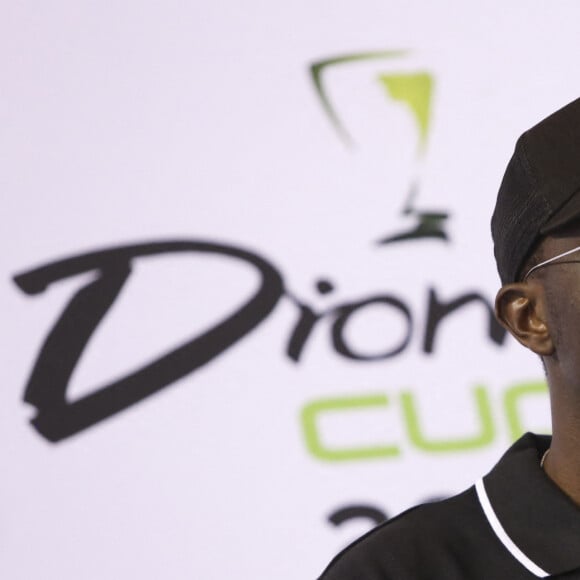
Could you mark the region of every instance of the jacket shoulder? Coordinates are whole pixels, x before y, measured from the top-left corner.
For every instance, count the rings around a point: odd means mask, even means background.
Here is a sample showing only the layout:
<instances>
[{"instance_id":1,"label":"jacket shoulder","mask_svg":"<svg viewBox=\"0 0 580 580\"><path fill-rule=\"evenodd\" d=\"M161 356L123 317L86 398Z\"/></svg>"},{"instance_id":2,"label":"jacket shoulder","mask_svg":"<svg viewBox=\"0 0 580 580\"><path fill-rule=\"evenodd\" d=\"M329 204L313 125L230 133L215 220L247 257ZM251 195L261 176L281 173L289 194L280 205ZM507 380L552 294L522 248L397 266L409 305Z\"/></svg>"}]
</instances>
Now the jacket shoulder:
<instances>
[{"instance_id":1,"label":"jacket shoulder","mask_svg":"<svg viewBox=\"0 0 580 580\"><path fill-rule=\"evenodd\" d=\"M398 580L435 578L434 570L444 570L447 578L454 578L453 568L464 570L466 562L462 562L478 543L479 536L487 530L473 486L462 493L445 500L416 506L375 528L354 542L335 557L318 580Z\"/></svg>"}]
</instances>

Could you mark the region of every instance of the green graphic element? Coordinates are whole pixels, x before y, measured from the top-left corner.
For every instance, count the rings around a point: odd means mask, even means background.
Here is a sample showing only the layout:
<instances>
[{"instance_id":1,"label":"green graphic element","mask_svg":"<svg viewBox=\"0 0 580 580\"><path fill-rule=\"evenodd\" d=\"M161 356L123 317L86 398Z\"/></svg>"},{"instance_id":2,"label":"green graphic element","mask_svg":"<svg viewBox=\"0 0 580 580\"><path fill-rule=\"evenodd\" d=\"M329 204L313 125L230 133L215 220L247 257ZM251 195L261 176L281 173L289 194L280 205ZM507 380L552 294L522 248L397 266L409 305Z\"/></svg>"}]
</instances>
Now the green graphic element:
<instances>
[{"instance_id":1,"label":"green graphic element","mask_svg":"<svg viewBox=\"0 0 580 580\"><path fill-rule=\"evenodd\" d=\"M381 445L364 447L334 448L325 446L321 439L318 423L320 416L325 413L342 413L362 409L383 408L388 406L388 398L384 395L368 395L365 396L319 399L304 406L301 415L302 428L307 448L312 455L321 460L334 462L338 461L374 459L398 456L401 452L396 445Z\"/></svg>"},{"instance_id":2,"label":"green graphic element","mask_svg":"<svg viewBox=\"0 0 580 580\"><path fill-rule=\"evenodd\" d=\"M410 73L379 73L378 80L387 98L409 109L414 119L418 137L417 157L422 157L426 149L430 127L431 106L434 89L434 78L428 73L423 71ZM338 56L313 63L310 67L310 73L318 97L325 112L340 138L348 146L352 146L355 142L337 113L323 81L324 73L331 67L373 60L386 60L408 55L408 50L388 50L386 51L364 52ZM417 179L414 179L406 196L402 211L403 215L415 218L415 224L402 231L383 237L376 242L381 245L409 240L430 239L449 240L445 227L449 216L448 212L415 209L414 202L419 188Z\"/></svg>"},{"instance_id":3,"label":"green graphic element","mask_svg":"<svg viewBox=\"0 0 580 580\"><path fill-rule=\"evenodd\" d=\"M331 66L341 65L356 62L372 60L393 58L407 54L407 51L399 50L367 52L339 56L313 63L310 67L311 76L317 93L324 109L334 127L343 141L348 145L353 145L353 139L346 129L336 112L331 102L323 83L323 72Z\"/></svg>"},{"instance_id":4,"label":"green graphic element","mask_svg":"<svg viewBox=\"0 0 580 580\"><path fill-rule=\"evenodd\" d=\"M476 407L480 423L479 433L464 438L435 440L428 440L421 430L419 417L417 411L414 396L411 392L405 392L401 394L401 401L410 440L416 447L424 451L433 453L444 452L458 452L478 449L484 447L493 441L495 434L491 405L485 387L479 386L474 389Z\"/></svg>"},{"instance_id":5,"label":"green graphic element","mask_svg":"<svg viewBox=\"0 0 580 580\"><path fill-rule=\"evenodd\" d=\"M384 408L389 407L389 401L384 394L361 396L319 399L305 405L301 414L302 429L308 451L316 458L325 461L337 461L391 458L401 456L401 449L397 444L362 447L330 448L323 444L319 419L324 413L345 412L363 409ZM414 394L408 390L400 393L400 402L409 442L416 448L427 453L458 452L466 452L475 451L492 444L496 438L496 430L488 390L483 386L477 386L472 391L478 421L474 425L475 433L465 436L435 440L430 439L425 435ZM528 397L547 396L548 390L545 381L528 381L510 386L504 391L502 402L510 439L514 442L526 431L520 413L521 402ZM550 433L549 428L542 432Z\"/></svg>"},{"instance_id":6,"label":"green graphic element","mask_svg":"<svg viewBox=\"0 0 580 580\"><path fill-rule=\"evenodd\" d=\"M420 138L420 151L423 152L425 148L429 129L430 115L430 110L433 88L433 81L432 76L425 72L420 73L379 75L379 80L384 86L392 98L403 103L410 108L418 127Z\"/></svg>"},{"instance_id":7,"label":"green graphic element","mask_svg":"<svg viewBox=\"0 0 580 580\"><path fill-rule=\"evenodd\" d=\"M515 385L507 390L504 395L504 404L510 437L512 441L516 440L527 431L522 422L519 411L519 403L521 399L530 396L541 395L546 396L548 392L547 384L542 381L537 382L528 382ZM541 430L545 433L550 433L551 429Z\"/></svg>"}]
</instances>

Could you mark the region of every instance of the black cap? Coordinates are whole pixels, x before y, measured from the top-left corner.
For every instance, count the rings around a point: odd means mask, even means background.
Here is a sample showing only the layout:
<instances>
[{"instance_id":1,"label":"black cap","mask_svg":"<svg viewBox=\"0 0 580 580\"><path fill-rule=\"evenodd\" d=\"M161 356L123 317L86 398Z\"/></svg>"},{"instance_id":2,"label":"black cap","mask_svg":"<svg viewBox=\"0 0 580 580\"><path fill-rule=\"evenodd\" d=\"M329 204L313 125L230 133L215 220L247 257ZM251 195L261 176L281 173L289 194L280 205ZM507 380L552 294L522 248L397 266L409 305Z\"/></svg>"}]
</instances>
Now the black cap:
<instances>
[{"instance_id":1,"label":"black cap","mask_svg":"<svg viewBox=\"0 0 580 580\"><path fill-rule=\"evenodd\" d=\"M503 284L516 281L524 262L540 238L580 217L580 99L577 99L548 117L527 131L518 139L513 156L509 162L499 190L491 225L495 256L499 274Z\"/></svg>"}]
</instances>

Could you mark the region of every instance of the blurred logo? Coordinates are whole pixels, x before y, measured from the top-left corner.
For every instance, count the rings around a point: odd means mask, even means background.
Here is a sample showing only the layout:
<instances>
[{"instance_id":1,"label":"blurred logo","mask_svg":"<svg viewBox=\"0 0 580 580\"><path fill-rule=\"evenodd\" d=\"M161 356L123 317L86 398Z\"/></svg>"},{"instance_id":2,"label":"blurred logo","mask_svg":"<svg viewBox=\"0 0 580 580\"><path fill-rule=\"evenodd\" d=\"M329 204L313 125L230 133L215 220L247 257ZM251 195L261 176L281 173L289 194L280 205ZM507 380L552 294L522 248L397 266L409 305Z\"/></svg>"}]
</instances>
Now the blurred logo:
<instances>
[{"instance_id":1,"label":"blurred logo","mask_svg":"<svg viewBox=\"0 0 580 580\"><path fill-rule=\"evenodd\" d=\"M438 328L466 306L476 303L484 310L484 336L496 345L502 345L506 332L496 321L491 303L482 294L473 291L461 292L449 298L442 298L435 287L426 287L424 308L417 317L407 298L388 292L376 292L329 304L322 309L292 292L285 282L282 268L263 257L261 253L243 248L234 243L224 244L205 239L151 241L103 249L55 260L19 274L13 279L20 290L29 295L40 295L52 285L80 274L89 273L93 276L74 291L40 348L25 389L24 400L38 410L31 423L48 441L57 442L76 434L138 403L217 359L259 326L283 299L295 307L296 318L288 332L284 355L295 363L300 362L314 330L323 321L328 322L330 348L339 356L360 362L392 359L409 348L412 336L420 336L420 351L427 355L435 352ZM240 302L234 311L184 342L122 377L73 400L67 394L72 377L95 332L106 317L133 273L133 264L148 257L177 253L200 254L221 260L225 257L242 264L258 275L258 290ZM407 111L411 116L416 137L416 162L422 163L427 149L431 123L434 80L430 72L420 71L379 72L375 87L388 102ZM356 136L350 131L348 119L341 115L327 76L332 69L376 61L399 64L407 54L401 50L344 55L314 62L310 67L310 76L323 111L345 147L356 148ZM308 450L319 459L330 461L399 454L396 446L357 450L353 453L329 448L322 444L318 418L326 413L368 406L386 406L385 397L370 400L350 397L346 400L318 400L305 405L302 424ZM413 221L412 226L381 237L378 243L382 246L421 239L447 241L448 212L427 211L416 206L420 178L416 174L404 199L401 214ZM379 307L401 323L380 335L381 345L370 352L353 344L351 330L360 315L372 307ZM315 282L315 292L328 297L335 289L332 280L321 278ZM409 425L413 426L412 399L408 406Z\"/></svg>"},{"instance_id":2,"label":"blurred logo","mask_svg":"<svg viewBox=\"0 0 580 580\"><path fill-rule=\"evenodd\" d=\"M375 79L376 89L390 101L404 108L412 117L417 139L416 155L419 166L426 154L431 125L433 96L435 82L432 74L427 71L420 70L411 72L379 72ZM332 96L332 91L326 79L327 73L334 69L354 66L374 61L393 61L398 64L408 55L408 51L392 51L363 52L337 56L314 62L310 67L310 74L317 95L323 110L335 130L337 135L347 148L356 148L356 137L352 135L348 127L348 121L339 114ZM382 237L377 243L383 244L427 238L449 241L449 237L446 228L450 212L421 209L416 205L420 188L419 178L416 174L403 201L400 213L403 217L412 219L412 225L400 231Z\"/></svg>"}]
</instances>

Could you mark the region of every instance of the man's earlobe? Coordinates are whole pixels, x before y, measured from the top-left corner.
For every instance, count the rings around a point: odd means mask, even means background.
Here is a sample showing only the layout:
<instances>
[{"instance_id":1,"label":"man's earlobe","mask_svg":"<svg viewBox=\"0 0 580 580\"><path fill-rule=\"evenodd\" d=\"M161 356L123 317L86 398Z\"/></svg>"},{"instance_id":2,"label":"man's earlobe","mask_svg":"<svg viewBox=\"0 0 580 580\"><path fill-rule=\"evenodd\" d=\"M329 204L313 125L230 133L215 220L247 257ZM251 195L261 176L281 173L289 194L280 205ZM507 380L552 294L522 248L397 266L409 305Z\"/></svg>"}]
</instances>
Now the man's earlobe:
<instances>
[{"instance_id":1,"label":"man's earlobe","mask_svg":"<svg viewBox=\"0 0 580 580\"><path fill-rule=\"evenodd\" d=\"M543 289L539 284L529 283L514 283L503 286L499 291L496 298L495 309L496 316L500 323L522 344L540 356L548 356L554 353L554 346L545 317L544 298Z\"/></svg>"}]
</instances>

